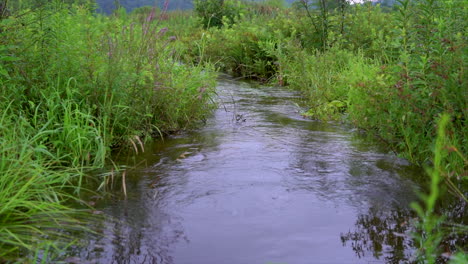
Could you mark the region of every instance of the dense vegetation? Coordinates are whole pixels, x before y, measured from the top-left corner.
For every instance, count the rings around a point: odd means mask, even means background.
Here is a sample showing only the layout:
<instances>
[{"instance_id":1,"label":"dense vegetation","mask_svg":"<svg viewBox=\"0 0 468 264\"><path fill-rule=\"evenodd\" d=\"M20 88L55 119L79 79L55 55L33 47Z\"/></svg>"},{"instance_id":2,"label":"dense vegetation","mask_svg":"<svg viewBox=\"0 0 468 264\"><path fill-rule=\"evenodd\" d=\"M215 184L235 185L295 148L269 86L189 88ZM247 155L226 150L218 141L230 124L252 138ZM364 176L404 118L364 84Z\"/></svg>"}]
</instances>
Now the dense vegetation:
<instances>
[{"instance_id":1,"label":"dense vegetation","mask_svg":"<svg viewBox=\"0 0 468 264\"><path fill-rule=\"evenodd\" d=\"M433 146L437 128L436 122L444 112L451 116L448 129L453 147L447 157L447 170L452 172L451 180L466 175L466 164L463 158L468 150L466 118L467 114L467 78L464 68L466 64L466 11L460 2L422 1L408 1L396 7L394 12L383 13L379 6L367 5L350 6L346 4L333 9L326 5L313 10L309 1L302 1L293 8L286 9L275 5L223 5L219 7L223 19L216 23L208 22L207 14L198 11L206 30L185 37L189 54L196 60L217 62L218 67L233 74L279 84L302 90L309 99L309 110L305 115L322 120L344 120L377 135L398 153L417 164L431 164ZM211 1L201 1L204 6ZM195 42L199 45L187 45Z\"/></svg>"},{"instance_id":2,"label":"dense vegetation","mask_svg":"<svg viewBox=\"0 0 468 264\"><path fill-rule=\"evenodd\" d=\"M67 206L79 192L83 181L87 180L86 174L90 169L103 167L107 162L112 148L126 146L139 150L146 139L168 132L183 129L203 120L212 107L210 98L216 77L209 68L180 63L174 37L167 34L167 29L161 25L154 12L148 14L143 22L137 22L127 16L124 10L119 10L110 17L94 15L90 5L69 5L61 1L52 1L52 3L35 6L34 11L26 6L4 9L0 23L0 234L0 263L17 258L29 259L49 254L51 258L71 241L73 231L80 229L79 220L85 212L74 210ZM98 180L105 184L107 175Z\"/></svg>"},{"instance_id":3,"label":"dense vegetation","mask_svg":"<svg viewBox=\"0 0 468 264\"><path fill-rule=\"evenodd\" d=\"M385 8L371 4L352 5L342 0L299 0L288 6L282 0L270 0L259 2L195 0L194 12L158 12L148 7L138 8L127 14L124 9L117 9L109 16L95 15L96 4L84 0L14 1L2 0L0 6L0 174L0 262L21 258L27 259L60 253L70 240L70 234L77 230L81 212L67 207L67 201L74 200L88 169L101 167L107 164L111 147L130 146L136 150L143 147L145 139L192 125L203 119L212 107L210 97L214 85L213 64L221 71L302 91L308 102L305 116L326 121L339 121L352 124L379 138L398 154L415 163L428 167L430 185L420 204L414 205L421 221L415 225L420 259L429 263L448 261L441 253L453 255L451 261L461 263L466 259L466 216L468 132L467 119L468 112L466 31L468 18L463 1L403 0L393 6L388 0ZM458 208L458 215L445 220L441 215L450 213L447 208ZM104 185L107 176L100 179ZM111 2L98 1L102 5Z\"/></svg>"}]
</instances>

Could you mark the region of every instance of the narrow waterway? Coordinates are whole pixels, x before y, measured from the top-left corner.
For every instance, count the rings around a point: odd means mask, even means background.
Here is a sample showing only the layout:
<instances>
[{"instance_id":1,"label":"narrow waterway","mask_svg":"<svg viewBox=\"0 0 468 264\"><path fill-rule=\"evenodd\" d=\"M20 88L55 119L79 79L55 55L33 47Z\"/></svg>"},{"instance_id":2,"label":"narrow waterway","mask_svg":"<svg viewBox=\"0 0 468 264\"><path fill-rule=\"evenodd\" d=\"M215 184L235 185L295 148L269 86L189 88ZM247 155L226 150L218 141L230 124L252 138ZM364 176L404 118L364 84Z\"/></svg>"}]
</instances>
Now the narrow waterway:
<instances>
[{"instance_id":1,"label":"narrow waterway","mask_svg":"<svg viewBox=\"0 0 468 264\"><path fill-rule=\"evenodd\" d=\"M141 165L127 173L127 200L117 191L116 197L98 201L97 207L108 216L103 222L93 223L91 227L101 235L86 238L91 241L87 247L76 250L81 262L102 263L249 264L354 263L398 263L408 261L413 251L409 236L411 215L407 205L415 199L414 190L417 185L414 181L422 171L395 157L374 141L366 140L355 131L337 124L322 123L302 118L297 103L300 95L282 88L255 86L225 78L219 81L218 90L220 107L201 129L168 138L149 147L132 162Z\"/></svg>"}]
</instances>

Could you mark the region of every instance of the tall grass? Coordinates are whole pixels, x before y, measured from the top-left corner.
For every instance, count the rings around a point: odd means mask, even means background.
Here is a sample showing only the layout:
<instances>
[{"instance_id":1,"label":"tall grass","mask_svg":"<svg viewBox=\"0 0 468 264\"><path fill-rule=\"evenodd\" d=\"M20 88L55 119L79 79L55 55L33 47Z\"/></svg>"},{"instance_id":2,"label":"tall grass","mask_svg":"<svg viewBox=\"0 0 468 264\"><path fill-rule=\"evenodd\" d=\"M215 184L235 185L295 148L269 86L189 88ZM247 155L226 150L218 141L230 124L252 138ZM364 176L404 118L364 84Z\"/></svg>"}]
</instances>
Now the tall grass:
<instances>
[{"instance_id":1,"label":"tall grass","mask_svg":"<svg viewBox=\"0 0 468 264\"><path fill-rule=\"evenodd\" d=\"M210 14L198 9L198 17L183 18L191 13L170 14L151 8L140 9L129 15L121 8L108 17L92 14L93 5L65 5L63 0L37 6L33 10L25 8L30 1L22 1L22 9L15 5L12 16L2 16L0 24L0 104L2 115L0 133L2 142L1 153L0 199L9 200L0 209L0 221L5 227L14 223L25 223L0 234L0 247L7 249L0 260L31 256L30 252L49 237L63 238L52 228L54 221L48 222L40 216L46 215L66 219L63 223L73 229L77 220L63 202L71 198L64 190L79 191L86 169L103 166L112 147L133 146L136 138L145 139L198 124L213 107L210 97L214 86L212 63L222 70L241 76L292 87L303 91L309 108L307 115L317 119L349 122L378 136L396 152L413 162L435 167L428 173L432 186L421 207L415 207L421 219L417 240L421 249L420 258L428 262L438 261L442 253L439 249L446 236L467 228L463 223L451 223L451 231L438 215L450 214L436 203L445 200L442 195L444 189L453 194L457 202L466 202L468 141L466 79L466 10L461 1L402 0L393 12L383 13L380 7L367 4L319 11L283 7L276 1L259 4L231 1L225 6L209 1L199 1L199 6L210 5L219 14L213 22ZM51 191L43 194L30 186ZM26 234L36 234L42 239L36 240Z\"/></svg>"},{"instance_id":2,"label":"tall grass","mask_svg":"<svg viewBox=\"0 0 468 264\"><path fill-rule=\"evenodd\" d=\"M203 44L203 58L197 49L188 50L196 57L216 63L220 69L244 77L275 82L281 85L288 84L294 88L302 90L308 99L310 111L306 114L317 119L342 119L377 135L402 156L417 164L432 163L431 147L434 143L436 120L441 113L446 112L452 116L452 132L464 156L467 152L467 120L466 70L466 40L463 36L466 26L466 11L459 2L430 0L418 1L405 0L395 7L395 12L383 12L380 7L367 4L350 6L343 12L338 9L327 11L327 38L325 47L313 25L321 15L312 10L307 12L302 9L279 9L273 14L248 15L253 9L245 8L240 20L220 28L200 29L193 39L187 38L187 45L200 39ZM464 175L466 168L459 156L452 153L450 166L457 175Z\"/></svg>"},{"instance_id":3,"label":"tall grass","mask_svg":"<svg viewBox=\"0 0 468 264\"><path fill-rule=\"evenodd\" d=\"M45 244L52 244L56 247L63 246L74 238L69 236L69 232L85 230L78 218L82 213L65 205L66 200L77 200L67 193L76 186L74 182L82 176L80 171L75 169L65 169L60 165L62 158L56 153L50 152L42 143L55 132L42 128L37 130L31 127L25 119L11 114L11 109L5 109L1 112L0 127L0 176L0 260L5 261L21 258L25 261L32 256L31 254L41 249ZM57 229L62 226L64 230Z\"/></svg>"},{"instance_id":4,"label":"tall grass","mask_svg":"<svg viewBox=\"0 0 468 264\"><path fill-rule=\"evenodd\" d=\"M102 167L107 163L111 149L118 147L131 147L137 137L142 143L154 136L159 137L163 134L200 124L213 107L211 97L215 82L215 74L207 63L204 67L180 63L177 40L166 34L168 29L161 24L163 13L158 13L153 8L142 21L141 17L128 15L122 8L110 16L101 16L92 13L94 5L69 5L62 1L53 1L47 4L36 6L34 10L15 6L16 11L0 20L0 261L37 261L50 262L73 240L72 232L85 230L80 222L83 212L71 209L69 202L78 200L76 196L86 181L103 180L87 177L89 170Z\"/></svg>"},{"instance_id":5,"label":"tall grass","mask_svg":"<svg viewBox=\"0 0 468 264\"><path fill-rule=\"evenodd\" d=\"M446 216L440 215L440 211L437 208L444 191L447 188L441 184L445 181L453 188L453 184L447 164L447 157L451 151L460 154L450 137L446 134L450 120L449 114L444 114L439 119L437 125L437 137L434 150L434 163L432 168L428 168L427 172L430 177L430 185L428 194L420 194L421 198L421 204L413 202L412 206L419 216L419 220L416 226L419 230L413 234L419 248L418 259L422 260L426 263L435 263L444 262L450 259L450 263L465 263L468 259L464 248L453 247L453 245L448 246L443 249L440 246L445 237L452 235L460 235L462 236L468 232L468 226L451 222L450 219L446 221ZM467 202L466 195L455 188L454 190L459 192L460 198ZM454 255L452 251L456 251Z\"/></svg>"}]
</instances>

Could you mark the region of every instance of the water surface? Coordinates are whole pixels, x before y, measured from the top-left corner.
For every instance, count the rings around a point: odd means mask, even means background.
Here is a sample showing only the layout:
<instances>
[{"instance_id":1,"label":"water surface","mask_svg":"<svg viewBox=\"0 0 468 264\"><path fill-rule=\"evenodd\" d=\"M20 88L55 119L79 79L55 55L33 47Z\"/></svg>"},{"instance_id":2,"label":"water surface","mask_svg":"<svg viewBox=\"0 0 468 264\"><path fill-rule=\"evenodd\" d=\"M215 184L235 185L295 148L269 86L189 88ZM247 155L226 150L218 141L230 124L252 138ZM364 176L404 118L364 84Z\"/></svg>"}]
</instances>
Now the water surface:
<instances>
[{"instance_id":1,"label":"water surface","mask_svg":"<svg viewBox=\"0 0 468 264\"><path fill-rule=\"evenodd\" d=\"M99 209L113 218L92 225L102 236L86 238L92 242L85 248L79 249L79 257L83 262L108 263L244 264L290 263L406 263L413 252L411 242L407 237L410 217L408 204L415 199L413 179L422 173L388 152L373 140L364 139L355 131L338 124L327 124L302 118L297 103L300 95L282 88L258 87L225 78L218 83L220 107L201 129L168 138L150 146L132 162L142 164L127 174L127 200L119 193L113 198L98 202Z\"/></svg>"}]
</instances>

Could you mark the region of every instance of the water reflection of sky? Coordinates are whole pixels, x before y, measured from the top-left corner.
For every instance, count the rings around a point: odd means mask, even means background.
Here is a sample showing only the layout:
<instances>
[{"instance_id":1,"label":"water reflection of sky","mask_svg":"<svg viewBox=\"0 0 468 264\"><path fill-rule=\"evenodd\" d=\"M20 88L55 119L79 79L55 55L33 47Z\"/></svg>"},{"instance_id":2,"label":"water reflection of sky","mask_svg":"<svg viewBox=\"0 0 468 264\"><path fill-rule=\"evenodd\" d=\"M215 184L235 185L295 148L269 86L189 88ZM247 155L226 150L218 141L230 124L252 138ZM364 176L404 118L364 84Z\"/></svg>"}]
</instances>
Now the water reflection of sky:
<instances>
[{"instance_id":1,"label":"water reflection of sky","mask_svg":"<svg viewBox=\"0 0 468 264\"><path fill-rule=\"evenodd\" d=\"M381 152L375 144L355 137L352 132L337 125L321 123L303 119L295 102L297 94L273 87L253 88L245 83L226 81L221 83L219 90L222 106L203 129L166 140L138 158L146 160L146 166L129 174L127 200L104 201L101 209L116 220L95 224L104 237L93 239L87 249L81 251L81 259L95 260L99 263L257 263L356 263L404 261L411 252L411 245L405 237L409 215L405 209L414 196L412 190L414 186L409 175L414 173L403 161Z\"/></svg>"}]
</instances>

